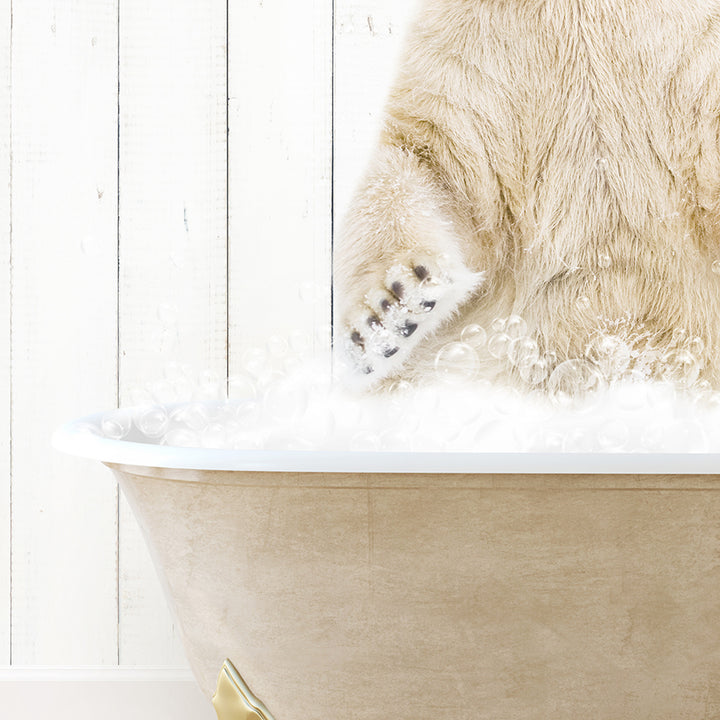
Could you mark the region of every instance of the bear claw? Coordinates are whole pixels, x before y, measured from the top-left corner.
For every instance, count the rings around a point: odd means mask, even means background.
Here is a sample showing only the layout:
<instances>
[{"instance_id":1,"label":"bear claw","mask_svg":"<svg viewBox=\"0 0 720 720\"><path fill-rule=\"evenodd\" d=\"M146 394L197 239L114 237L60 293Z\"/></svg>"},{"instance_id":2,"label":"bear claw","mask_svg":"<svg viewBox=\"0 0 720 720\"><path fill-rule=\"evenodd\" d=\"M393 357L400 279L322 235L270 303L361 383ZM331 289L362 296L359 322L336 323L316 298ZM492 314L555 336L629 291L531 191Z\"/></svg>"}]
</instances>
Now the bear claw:
<instances>
[{"instance_id":1,"label":"bear claw","mask_svg":"<svg viewBox=\"0 0 720 720\"><path fill-rule=\"evenodd\" d=\"M406 338L411 336L418 328L418 323L407 322L398 329L398 333L402 336Z\"/></svg>"}]
</instances>

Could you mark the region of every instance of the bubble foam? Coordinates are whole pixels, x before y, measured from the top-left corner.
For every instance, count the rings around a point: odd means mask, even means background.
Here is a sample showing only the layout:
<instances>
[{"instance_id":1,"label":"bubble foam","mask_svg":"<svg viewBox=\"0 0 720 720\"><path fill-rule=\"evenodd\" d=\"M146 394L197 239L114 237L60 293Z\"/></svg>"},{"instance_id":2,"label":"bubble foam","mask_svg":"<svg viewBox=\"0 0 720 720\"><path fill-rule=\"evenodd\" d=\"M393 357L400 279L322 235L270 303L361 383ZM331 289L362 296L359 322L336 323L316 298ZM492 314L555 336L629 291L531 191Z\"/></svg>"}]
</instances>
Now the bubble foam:
<instances>
[{"instance_id":1,"label":"bubble foam","mask_svg":"<svg viewBox=\"0 0 720 720\"><path fill-rule=\"evenodd\" d=\"M720 449L720 394L706 380L699 380L700 340L679 332L659 361L652 344L643 353L616 332L600 333L590 338L583 356L560 361L551 353L543 353L521 317L496 318L488 329L472 324L437 353L434 375L422 384L398 379L382 392L358 394L333 382L328 363L307 360L315 339L297 333L289 338L270 337L265 347L249 347L239 354L239 372L226 379L208 370L196 375L179 363L169 363L161 379L129 390L127 398L133 406L105 414L93 433L107 438L180 447L322 451L580 452L687 453ZM522 384L518 387L495 385L481 378L480 366L493 356ZM651 381L648 366L659 362L661 369Z\"/></svg>"},{"instance_id":2,"label":"bubble foam","mask_svg":"<svg viewBox=\"0 0 720 720\"><path fill-rule=\"evenodd\" d=\"M543 392L522 392L485 383L448 382L445 377L419 386L400 381L383 394L360 396L333 385L319 367L307 362L288 375L280 375L264 387L243 377L240 383L231 378L225 388L241 387L241 396L142 406L106 413L95 432L110 438L183 447L233 449L381 451L528 452L705 452L720 445L720 395L710 391L697 395L684 393L668 383L629 379L597 387L593 368L555 368L563 373L557 381L566 389L550 396ZM579 382L585 396L572 395Z\"/></svg>"}]
</instances>

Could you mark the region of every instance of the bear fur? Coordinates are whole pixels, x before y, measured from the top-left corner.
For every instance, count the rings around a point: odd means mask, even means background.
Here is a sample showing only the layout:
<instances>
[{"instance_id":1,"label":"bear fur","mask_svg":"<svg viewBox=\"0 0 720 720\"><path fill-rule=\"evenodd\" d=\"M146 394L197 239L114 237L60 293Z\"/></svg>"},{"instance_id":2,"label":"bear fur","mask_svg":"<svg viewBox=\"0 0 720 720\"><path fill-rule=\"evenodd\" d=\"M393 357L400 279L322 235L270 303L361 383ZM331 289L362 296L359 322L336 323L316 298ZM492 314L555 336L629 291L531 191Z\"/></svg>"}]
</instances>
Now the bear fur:
<instances>
[{"instance_id":1,"label":"bear fur","mask_svg":"<svg viewBox=\"0 0 720 720\"><path fill-rule=\"evenodd\" d=\"M632 352L622 371L641 370L648 377L662 376L676 354L691 352L697 363L691 379L719 384L720 370L720 0L428 0L422 3L407 40L402 63L388 100L378 146L334 244L335 343L361 384L383 387L397 378L426 377L440 348L459 339L464 327L476 323L491 333L493 319L522 316L541 356L554 367L571 358L588 359L593 338L611 336ZM485 377L516 377L518 368L485 352L480 355Z\"/></svg>"}]
</instances>

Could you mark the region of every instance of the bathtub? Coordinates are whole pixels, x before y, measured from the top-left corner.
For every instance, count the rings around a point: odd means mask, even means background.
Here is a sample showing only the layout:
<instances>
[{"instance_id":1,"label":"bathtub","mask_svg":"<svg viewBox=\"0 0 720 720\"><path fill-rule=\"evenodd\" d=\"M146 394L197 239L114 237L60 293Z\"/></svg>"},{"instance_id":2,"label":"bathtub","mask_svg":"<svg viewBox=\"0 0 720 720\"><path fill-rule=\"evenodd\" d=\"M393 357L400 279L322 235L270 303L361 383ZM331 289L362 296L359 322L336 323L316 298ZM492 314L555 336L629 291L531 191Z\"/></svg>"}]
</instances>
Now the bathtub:
<instances>
[{"instance_id":1,"label":"bathtub","mask_svg":"<svg viewBox=\"0 0 720 720\"><path fill-rule=\"evenodd\" d=\"M177 621L191 666L202 690L214 699L220 720L424 720L450 716L455 720L592 720L720 718L720 455L685 455L270 452L174 448L100 438L85 432L87 418L60 429L53 440L58 449L104 462L113 472L138 518Z\"/></svg>"}]
</instances>

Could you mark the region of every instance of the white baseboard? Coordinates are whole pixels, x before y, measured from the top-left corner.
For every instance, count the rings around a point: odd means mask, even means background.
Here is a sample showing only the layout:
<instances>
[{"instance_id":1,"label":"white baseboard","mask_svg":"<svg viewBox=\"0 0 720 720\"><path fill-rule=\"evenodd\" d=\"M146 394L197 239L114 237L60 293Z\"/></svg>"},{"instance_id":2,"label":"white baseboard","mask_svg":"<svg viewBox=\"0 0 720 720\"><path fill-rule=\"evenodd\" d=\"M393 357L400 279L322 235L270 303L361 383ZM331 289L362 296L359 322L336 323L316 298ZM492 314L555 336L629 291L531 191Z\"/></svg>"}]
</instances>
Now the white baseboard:
<instances>
[{"instance_id":1,"label":"white baseboard","mask_svg":"<svg viewBox=\"0 0 720 720\"><path fill-rule=\"evenodd\" d=\"M0 717L15 720L38 720L43 717L58 720L218 720L210 702L201 692L187 669L121 667L83 668L7 667L0 669Z\"/></svg>"}]
</instances>

